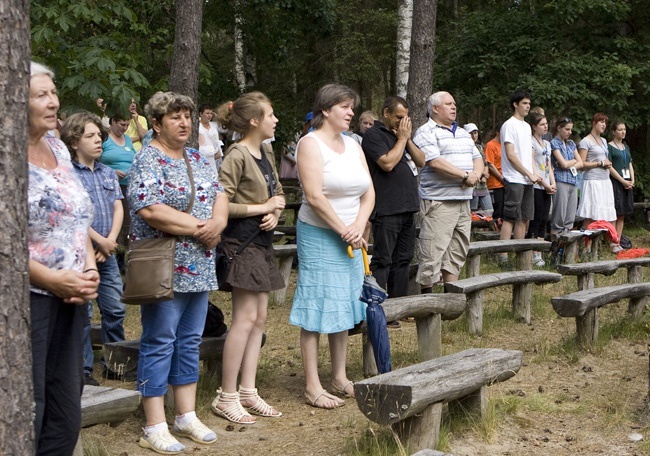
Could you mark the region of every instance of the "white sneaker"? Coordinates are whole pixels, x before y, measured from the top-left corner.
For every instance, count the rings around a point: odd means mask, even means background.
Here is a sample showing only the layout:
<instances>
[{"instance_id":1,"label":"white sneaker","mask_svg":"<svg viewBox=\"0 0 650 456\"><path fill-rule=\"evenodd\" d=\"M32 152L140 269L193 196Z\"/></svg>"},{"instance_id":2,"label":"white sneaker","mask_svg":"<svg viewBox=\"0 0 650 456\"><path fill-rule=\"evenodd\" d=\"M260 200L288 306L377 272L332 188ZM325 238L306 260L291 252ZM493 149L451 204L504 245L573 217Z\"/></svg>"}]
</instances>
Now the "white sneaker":
<instances>
[{"instance_id":1,"label":"white sneaker","mask_svg":"<svg viewBox=\"0 0 650 456\"><path fill-rule=\"evenodd\" d=\"M195 442L205 444L211 444L217 441L217 437L216 433L203 424L198 418L196 418L183 428L180 428L176 422L174 423L171 433L183 437L187 437Z\"/></svg>"},{"instance_id":2,"label":"white sneaker","mask_svg":"<svg viewBox=\"0 0 650 456\"><path fill-rule=\"evenodd\" d=\"M612 253L616 254L624 250L621 246L617 244L610 248Z\"/></svg>"},{"instance_id":3,"label":"white sneaker","mask_svg":"<svg viewBox=\"0 0 650 456\"><path fill-rule=\"evenodd\" d=\"M180 453L185 450L185 446L172 436L167 428L166 428L158 432L151 433L144 432L144 434L139 441L139 446L143 448L147 448L161 454L171 455Z\"/></svg>"},{"instance_id":4,"label":"white sneaker","mask_svg":"<svg viewBox=\"0 0 650 456\"><path fill-rule=\"evenodd\" d=\"M540 256L540 258L533 262L534 266L541 267L545 266L545 262Z\"/></svg>"}]
</instances>

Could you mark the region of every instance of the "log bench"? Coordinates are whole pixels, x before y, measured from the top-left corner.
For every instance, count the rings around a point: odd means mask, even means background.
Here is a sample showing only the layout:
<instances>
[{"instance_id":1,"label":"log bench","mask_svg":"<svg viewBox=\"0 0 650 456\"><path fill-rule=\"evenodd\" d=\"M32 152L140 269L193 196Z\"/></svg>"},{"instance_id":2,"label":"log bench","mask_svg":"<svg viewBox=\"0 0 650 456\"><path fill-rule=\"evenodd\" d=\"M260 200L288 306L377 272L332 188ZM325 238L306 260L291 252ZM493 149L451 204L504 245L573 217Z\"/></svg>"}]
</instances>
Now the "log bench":
<instances>
[{"instance_id":1,"label":"log bench","mask_svg":"<svg viewBox=\"0 0 650 456\"><path fill-rule=\"evenodd\" d=\"M85 385L83 391L81 401L82 427L86 427L102 423L108 423L114 426L132 416L137 409L140 403L141 395L138 391L129 390L118 388Z\"/></svg>"},{"instance_id":2,"label":"log bench","mask_svg":"<svg viewBox=\"0 0 650 456\"><path fill-rule=\"evenodd\" d=\"M553 297L551 301L554 309L560 317L574 317L576 321L577 341L580 346L589 346L595 343L598 337L598 308L608 304L617 302L623 299L629 299L628 313L635 318L639 318L643 313L648 295L650 295L650 282L632 283L583 290L560 297Z\"/></svg>"},{"instance_id":3,"label":"log bench","mask_svg":"<svg viewBox=\"0 0 650 456\"><path fill-rule=\"evenodd\" d=\"M594 274L600 274L606 276L613 275L619 268L627 268L627 279L628 283L638 283L642 281L642 268L650 265L650 257L642 257L633 259L601 261L584 263L570 264L562 264L557 266L557 271L564 275L575 275L577 279L578 290L594 289Z\"/></svg>"},{"instance_id":4,"label":"log bench","mask_svg":"<svg viewBox=\"0 0 650 456\"><path fill-rule=\"evenodd\" d=\"M529 324L531 320L531 310L532 284L559 282L562 278L561 274L552 272L532 270L524 270L520 271L505 272L483 275L446 283L444 288L451 293L461 293L467 295L467 315L470 334L481 335L482 331L484 289L505 285L513 285L512 307L515 319Z\"/></svg>"},{"instance_id":5,"label":"log bench","mask_svg":"<svg viewBox=\"0 0 650 456\"><path fill-rule=\"evenodd\" d=\"M532 251L550 251L551 243L546 241L534 239L513 239L509 240L499 240L470 242L467 261L467 277L475 277L480 275L480 271L481 255L485 254L504 253L508 253L512 252L516 253L516 266L518 270L528 270L532 268Z\"/></svg>"},{"instance_id":6,"label":"log bench","mask_svg":"<svg viewBox=\"0 0 650 456\"><path fill-rule=\"evenodd\" d=\"M397 321L409 317L415 317L417 332L419 358L422 362L442 355L441 320L452 320L457 318L465 311L466 303L463 296L450 294L431 294L393 298L387 299L382 305L388 321ZM363 334L363 361L364 377L374 376L378 373L374 358L373 348L366 334L366 325L364 321L360 326L349 331L349 335Z\"/></svg>"},{"instance_id":7,"label":"log bench","mask_svg":"<svg viewBox=\"0 0 650 456\"><path fill-rule=\"evenodd\" d=\"M105 343L103 348L104 358L112 370L121 373L125 373L130 371L136 369L139 357L139 349L140 339L135 339L118 342ZM203 337L199 349L199 359L204 361L208 370L219 375L223 349L227 333L219 337ZM266 334L264 334L262 340L262 347L266 341Z\"/></svg>"},{"instance_id":8,"label":"log bench","mask_svg":"<svg viewBox=\"0 0 650 456\"><path fill-rule=\"evenodd\" d=\"M514 376L521 368L523 356L522 351L494 349L479 349L475 348L420 363L354 383L355 399L360 410L367 418L382 425L391 425L401 438L405 440L411 451L436 448L439 436L442 405L449 402L449 414L473 413L483 417L487 410L487 386L494 383L504 381Z\"/></svg>"},{"instance_id":9,"label":"log bench","mask_svg":"<svg viewBox=\"0 0 650 456\"><path fill-rule=\"evenodd\" d=\"M574 264L579 257L580 242L590 238L591 244L591 249L589 257L590 261L597 261L598 257L600 241L605 237L607 230L603 229L593 230L581 231L577 230L561 233L556 236L556 241L564 245L564 252L562 260L562 264Z\"/></svg>"}]
</instances>

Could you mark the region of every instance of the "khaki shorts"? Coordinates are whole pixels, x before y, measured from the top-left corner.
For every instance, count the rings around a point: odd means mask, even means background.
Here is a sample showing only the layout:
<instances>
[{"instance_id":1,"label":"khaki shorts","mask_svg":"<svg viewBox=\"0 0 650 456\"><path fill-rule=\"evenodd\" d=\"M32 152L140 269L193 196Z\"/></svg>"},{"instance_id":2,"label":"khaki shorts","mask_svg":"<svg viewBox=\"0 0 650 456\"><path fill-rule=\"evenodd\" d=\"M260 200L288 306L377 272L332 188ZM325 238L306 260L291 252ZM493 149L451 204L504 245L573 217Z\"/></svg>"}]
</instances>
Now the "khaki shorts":
<instances>
[{"instance_id":1,"label":"khaki shorts","mask_svg":"<svg viewBox=\"0 0 650 456\"><path fill-rule=\"evenodd\" d=\"M453 275L459 275L466 260L469 248L471 229L470 200L452 201L439 201L421 200L420 205L421 226L418 242L419 265L416 280L422 287L429 287L441 281L440 271L444 270Z\"/></svg>"}]
</instances>

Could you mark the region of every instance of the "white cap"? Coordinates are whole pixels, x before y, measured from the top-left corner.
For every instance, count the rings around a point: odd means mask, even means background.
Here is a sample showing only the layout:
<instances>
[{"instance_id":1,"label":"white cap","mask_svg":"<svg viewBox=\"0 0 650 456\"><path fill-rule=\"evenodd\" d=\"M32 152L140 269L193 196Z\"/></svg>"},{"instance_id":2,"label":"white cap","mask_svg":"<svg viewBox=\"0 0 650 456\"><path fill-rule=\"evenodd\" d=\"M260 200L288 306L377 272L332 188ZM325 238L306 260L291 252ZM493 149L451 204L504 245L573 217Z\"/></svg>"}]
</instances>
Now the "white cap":
<instances>
[{"instance_id":1,"label":"white cap","mask_svg":"<svg viewBox=\"0 0 650 456\"><path fill-rule=\"evenodd\" d=\"M463 128L469 133L471 133L479 130L475 123L469 123L467 124L465 124Z\"/></svg>"}]
</instances>

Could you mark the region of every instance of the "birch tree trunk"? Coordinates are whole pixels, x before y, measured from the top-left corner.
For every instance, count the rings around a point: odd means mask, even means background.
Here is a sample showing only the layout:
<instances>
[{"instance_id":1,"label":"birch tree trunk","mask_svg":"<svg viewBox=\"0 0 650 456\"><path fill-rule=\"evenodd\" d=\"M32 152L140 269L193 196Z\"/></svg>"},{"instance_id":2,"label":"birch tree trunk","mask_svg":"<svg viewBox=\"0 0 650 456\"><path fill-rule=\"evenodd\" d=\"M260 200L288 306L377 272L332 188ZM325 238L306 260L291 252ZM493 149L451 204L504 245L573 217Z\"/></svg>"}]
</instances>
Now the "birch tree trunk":
<instances>
[{"instance_id":1,"label":"birch tree trunk","mask_svg":"<svg viewBox=\"0 0 650 456\"><path fill-rule=\"evenodd\" d=\"M171 65L170 80L170 90L190 97L198 105L198 80L201 44L201 38L203 7L203 0L176 0L176 22L174 48ZM193 115L193 127L189 145L198 149L198 110L195 109Z\"/></svg>"},{"instance_id":2,"label":"birch tree trunk","mask_svg":"<svg viewBox=\"0 0 650 456\"><path fill-rule=\"evenodd\" d=\"M400 0L398 8L397 43L396 62L396 92L398 96L406 98L409 78L409 69L411 45L411 39L413 16L413 0Z\"/></svg>"},{"instance_id":3,"label":"birch tree trunk","mask_svg":"<svg viewBox=\"0 0 650 456\"><path fill-rule=\"evenodd\" d=\"M245 91L246 85L245 60L243 37L243 18L240 11L241 9L241 0L236 0L234 6L235 7L234 26L234 40L235 76L238 88L241 94Z\"/></svg>"},{"instance_id":4,"label":"birch tree trunk","mask_svg":"<svg viewBox=\"0 0 650 456\"><path fill-rule=\"evenodd\" d=\"M0 408L0 455L34 455L33 415L34 411L31 352L28 262L27 241L27 124L29 79L30 27L30 0L3 0L0 4L0 254L2 261L0 280Z\"/></svg>"},{"instance_id":5,"label":"birch tree trunk","mask_svg":"<svg viewBox=\"0 0 650 456\"><path fill-rule=\"evenodd\" d=\"M437 0L413 0L413 17L410 58L407 102L410 106L409 114L412 119L414 131L426 122L426 101L432 90L433 65L435 53L435 40L436 20Z\"/></svg>"}]
</instances>

